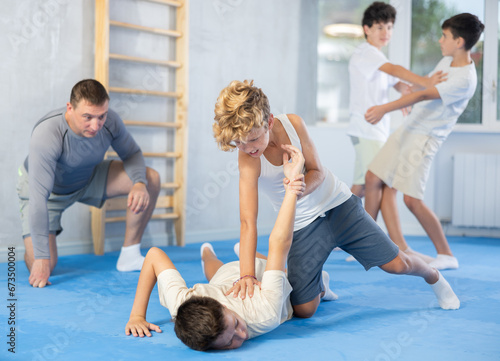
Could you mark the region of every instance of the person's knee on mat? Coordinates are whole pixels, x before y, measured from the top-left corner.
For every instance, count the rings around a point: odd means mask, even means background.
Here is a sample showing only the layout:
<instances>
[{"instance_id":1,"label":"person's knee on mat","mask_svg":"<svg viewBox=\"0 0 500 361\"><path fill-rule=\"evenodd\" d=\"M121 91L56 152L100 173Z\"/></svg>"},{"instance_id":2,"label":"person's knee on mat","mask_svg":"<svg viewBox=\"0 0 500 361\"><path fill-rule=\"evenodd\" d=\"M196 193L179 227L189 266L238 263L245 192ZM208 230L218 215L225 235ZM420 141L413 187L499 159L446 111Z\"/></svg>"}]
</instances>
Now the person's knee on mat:
<instances>
[{"instance_id":1,"label":"person's knee on mat","mask_svg":"<svg viewBox=\"0 0 500 361\"><path fill-rule=\"evenodd\" d=\"M297 305L293 305L294 316L296 317L303 318L311 318L315 313L317 309L320 302L320 295L318 295L315 299L309 302L303 304Z\"/></svg>"}]
</instances>

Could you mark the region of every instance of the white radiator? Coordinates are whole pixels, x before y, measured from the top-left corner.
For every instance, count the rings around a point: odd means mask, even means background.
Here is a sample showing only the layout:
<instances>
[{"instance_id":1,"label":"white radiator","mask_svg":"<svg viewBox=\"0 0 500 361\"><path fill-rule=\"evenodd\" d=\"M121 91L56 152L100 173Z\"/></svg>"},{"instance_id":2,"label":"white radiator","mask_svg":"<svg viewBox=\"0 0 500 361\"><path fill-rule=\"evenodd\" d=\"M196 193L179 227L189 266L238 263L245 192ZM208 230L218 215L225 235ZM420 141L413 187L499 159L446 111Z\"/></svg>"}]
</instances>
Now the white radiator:
<instances>
[{"instance_id":1,"label":"white radiator","mask_svg":"<svg viewBox=\"0 0 500 361\"><path fill-rule=\"evenodd\" d=\"M493 227L500 228L500 154L487 154L459 153L454 156L452 224L456 226L479 227Z\"/></svg>"}]
</instances>

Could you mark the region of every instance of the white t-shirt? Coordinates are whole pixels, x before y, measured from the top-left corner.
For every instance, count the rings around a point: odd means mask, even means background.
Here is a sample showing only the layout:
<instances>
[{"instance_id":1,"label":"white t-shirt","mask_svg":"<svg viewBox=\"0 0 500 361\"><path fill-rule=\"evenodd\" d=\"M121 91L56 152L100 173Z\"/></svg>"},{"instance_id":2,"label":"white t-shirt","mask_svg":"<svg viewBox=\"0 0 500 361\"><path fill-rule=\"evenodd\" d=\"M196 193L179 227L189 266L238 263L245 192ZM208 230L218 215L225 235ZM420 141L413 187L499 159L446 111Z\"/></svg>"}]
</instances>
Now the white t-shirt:
<instances>
[{"instance_id":1,"label":"white t-shirt","mask_svg":"<svg viewBox=\"0 0 500 361\"><path fill-rule=\"evenodd\" d=\"M303 197L297 201L296 210L296 214L294 222L294 231L300 230L310 224L321 215L347 201L352 195L348 186L326 169L325 179L313 192ZM277 166L271 164L262 154L261 158L261 172L259 178L259 187L268 198L272 204L274 209L278 212L281 207L285 194L285 189L283 185L283 180L284 176L283 165ZM275 116L283 126L293 146L297 147L301 152L302 150L299 136L286 114L283 114Z\"/></svg>"},{"instance_id":2,"label":"white t-shirt","mask_svg":"<svg viewBox=\"0 0 500 361\"><path fill-rule=\"evenodd\" d=\"M349 64L350 86L350 121L347 133L348 135L385 142L390 134L390 118L388 114L384 115L380 122L374 125L366 121L364 117L367 110L372 106L384 104L388 102L389 89L395 85L399 80L378 69L384 64L389 62L387 58L380 50L366 42L357 47L350 59Z\"/></svg>"},{"instance_id":3,"label":"white t-shirt","mask_svg":"<svg viewBox=\"0 0 500 361\"><path fill-rule=\"evenodd\" d=\"M474 94L477 83L477 76L474 62L466 66L460 67L451 67L452 57L444 57L437 65L431 74L442 69L443 73L448 73L447 80L436 85L441 98L423 101L414 105L410 114L403 125L408 131L416 133L425 134L444 141L448 136L456 122L458 118L464 111L470 99Z\"/></svg>"},{"instance_id":4,"label":"white t-shirt","mask_svg":"<svg viewBox=\"0 0 500 361\"><path fill-rule=\"evenodd\" d=\"M247 323L249 339L271 331L282 323L292 318L293 312L290 300L290 295L292 288L284 272L277 270L271 270L265 271L266 261L261 259L256 259L255 264L256 270L255 275L261 282L261 288L255 287L253 297L247 297L243 300L239 297L228 296L224 295L232 286L234 281L239 278L240 270L238 261L225 264L216 273L208 284L195 284L192 288L188 288L184 280L176 269L166 269L158 275L158 288L160 303L169 309L172 317L176 317L178 308L183 302L194 296L211 297L235 312Z\"/></svg>"}]
</instances>

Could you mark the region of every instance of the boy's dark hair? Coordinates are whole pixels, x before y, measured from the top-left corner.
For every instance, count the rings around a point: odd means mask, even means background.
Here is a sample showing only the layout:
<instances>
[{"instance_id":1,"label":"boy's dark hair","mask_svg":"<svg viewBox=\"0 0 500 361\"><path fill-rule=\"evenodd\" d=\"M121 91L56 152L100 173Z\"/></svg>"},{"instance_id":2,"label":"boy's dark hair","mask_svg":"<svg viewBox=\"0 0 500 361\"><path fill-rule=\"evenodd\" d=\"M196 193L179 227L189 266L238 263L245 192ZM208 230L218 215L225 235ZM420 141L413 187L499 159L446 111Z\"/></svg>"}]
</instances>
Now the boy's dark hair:
<instances>
[{"instance_id":1,"label":"boy's dark hair","mask_svg":"<svg viewBox=\"0 0 500 361\"><path fill-rule=\"evenodd\" d=\"M362 26L366 25L370 27L375 23L380 23L385 24L390 22L395 23L396 17L396 9L392 5L379 1L373 3L365 10L362 21Z\"/></svg>"},{"instance_id":2,"label":"boy's dark hair","mask_svg":"<svg viewBox=\"0 0 500 361\"><path fill-rule=\"evenodd\" d=\"M194 350L203 351L208 350L219 336L225 331L226 327L224 320L224 308L222 304L214 299L209 297L205 297L193 296L182 304L178 309L174 329L177 336L183 343Z\"/></svg>"},{"instance_id":3,"label":"boy's dark hair","mask_svg":"<svg viewBox=\"0 0 500 361\"><path fill-rule=\"evenodd\" d=\"M452 34L454 38L462 37L465 42L465 50L469 50L476 44L480 37L480 36L484 29L484 24L479 20L477 16L469 13L463 13L454 16L448 19L443 23L442 28L443 30L448 29Z\"/></svg>"},{"instance_id":4,"label":"boy's dark hair","mask_svg":"<svg viewBox=\"0 0 500 361\"><path fill-rule=\"evenodd\" d=\"M109 101L109 96L106 90L102 84L96 80L92 79L84 79L75 84L71 91L70 102L73 107L76 108L79 102L83 99L93 105L99 106L104 104L108 99Z\"/></svg>"}]
</instances>

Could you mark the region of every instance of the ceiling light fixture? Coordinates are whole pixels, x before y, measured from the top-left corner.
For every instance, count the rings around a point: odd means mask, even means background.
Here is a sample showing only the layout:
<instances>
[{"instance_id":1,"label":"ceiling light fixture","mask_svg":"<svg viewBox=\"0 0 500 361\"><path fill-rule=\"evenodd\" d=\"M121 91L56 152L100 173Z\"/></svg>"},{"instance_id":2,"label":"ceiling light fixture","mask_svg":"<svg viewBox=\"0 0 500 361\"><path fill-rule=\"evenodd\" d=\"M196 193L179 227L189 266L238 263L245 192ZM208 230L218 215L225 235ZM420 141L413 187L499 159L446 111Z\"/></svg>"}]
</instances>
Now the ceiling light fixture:
<instances>
[{"instance_id":1,"label":"ceiling light fixture","mask_svg":"<svg viewBox=\"0 0 500 361\"><path fill-rule=\"evenodd\" d=\"M323 30L326 35L333 37L341 37L356 38L360 38L364 36L363 28L359 25L344 23L340 23L338 24L331 24L324 27Z\"/></svg>"}]
</instances>

